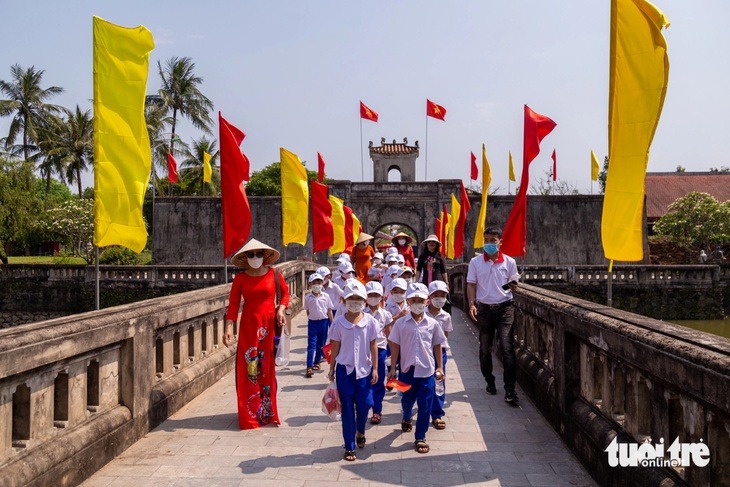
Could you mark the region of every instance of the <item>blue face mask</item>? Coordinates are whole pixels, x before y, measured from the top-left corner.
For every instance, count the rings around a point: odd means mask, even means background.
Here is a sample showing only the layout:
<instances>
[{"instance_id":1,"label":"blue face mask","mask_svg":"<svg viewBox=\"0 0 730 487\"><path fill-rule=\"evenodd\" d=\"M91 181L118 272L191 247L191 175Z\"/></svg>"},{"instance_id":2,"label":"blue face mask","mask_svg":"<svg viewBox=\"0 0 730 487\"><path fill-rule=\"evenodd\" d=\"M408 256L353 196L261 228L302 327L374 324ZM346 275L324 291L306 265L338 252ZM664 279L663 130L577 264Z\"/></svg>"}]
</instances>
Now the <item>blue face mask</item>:
<instances>
[{"instance_id":1,"label":"blue face mask","mask_svg":"<svg viewBox=\"0 0 730 487\"><path fill-rule=\"evenodd\" d=\"M489 255L493 255L497 253L499 248L499 244L490 243L488 244L484 244L484 251Z\"/></svg>"}]
</instances>

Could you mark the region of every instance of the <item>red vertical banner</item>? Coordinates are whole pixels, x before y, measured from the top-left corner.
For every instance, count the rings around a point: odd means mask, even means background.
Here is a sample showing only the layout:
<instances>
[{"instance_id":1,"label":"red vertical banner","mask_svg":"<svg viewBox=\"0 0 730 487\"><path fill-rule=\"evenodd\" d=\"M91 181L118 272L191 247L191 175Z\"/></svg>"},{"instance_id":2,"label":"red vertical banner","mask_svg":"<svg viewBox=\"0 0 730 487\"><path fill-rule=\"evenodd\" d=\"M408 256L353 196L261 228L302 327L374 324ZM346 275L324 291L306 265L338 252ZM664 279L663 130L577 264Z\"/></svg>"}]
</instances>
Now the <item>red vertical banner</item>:
<instances>
[{"instance_id":1,"label":"red vertical banner","mask_svg":"<svg viewBox=\"0 0 730 487\"><path fill-rule=\"evenodd\" d=\"M473 180L477 180L479 172L478 171L478 167L476 163L476 157L472 151L471 154L471 170L470 179Z\"/></svg>"},{"instance_id":2,"label":"red vertical banner","mask_svg":"<svg viewBox=\"0 0 730 487\"><path fill-rule=\"evenodd\" d=\"M552 179L554 181L556 181L557 177L557 173L556 156L556 151L554 148L552 155L553 164Z\"/></svg>"},{"instance_id":3,"label":"red vertical banner","mask_svg":"<svg viewBox=\"0 0 730 487\"><path fill-rule=\"evenodd\" d=\"M446 204L444 202L443 207L441 226L441 233L439 236L439 240L441 241L441 245L442 253L447 247L447 232L449 221L449 215Z\"/></svg>"},{"instance_id":4,"label":"red vertical banner","mask_svg":"<svg viewBox=\"0 0 730 487\"><path fill-rule=\"evenodd\" d=\"M174 156L170 153L167 154L168 172L168 181L171 183L178 183L178 177L177 164Z\"/></svg>"},{"instance_id":5,"label":"red vertical banner","mask_svg":"<svg viewBox=\"0 0 730 487\"><path fill-rule=\"evenodd\" d=\"M353 214L352 209L346 206L342 206L345 214L345 223L344 227L345 239L345 253L350 254L354 247Z\"/></svg>"},{"instance_id":6,"label":"red vertical banner","mask_svg":"<svg viewBox=\"0 0 730 487\"><path fill-rule=\"evenodd\" d=\"M312 219L313 252L319 252L330 248L334 243L334 231L332 219L332 207L328 197L328 187L315 181L311 181Z\"/></svg>"},{"instance_id":7,"label":"red vertical banner","mask_svg":"<svg viewBox=\"0 0 730 487\"><path fill-rule=\"evenodd\" d=\"M318 151L318 181L319 183L323 183L325 175L325 162L322 155Z\"/></svg>"},{"instance_id":8,"label":"red vertical banner","mask_svg":"<svg viewBox=\"0 0 730 487\"><path fill-rule=\"evenodd\" d=\"M463 254L464 246L465 223L466 223L467 214L470 208L470 203L462 180L461 185L461 206L458 220L455 228L454 243L454 257L457 258Z\"/></svg>"},{"instance_id":9,"label":"red vertical banner","mask_svg":"<svg viewBox=\"0 0 730 487\"><path fill-rule=\"evenodd\" d=\"M221 197L222 201L224 258L227 258L242 247L249 237L251 225L251 212L244 186L244 182L248 177L249 167L248 160L240 150L240 145L245 135L244 133L226 121L219 112L220 169L221 175Z\"/></svg>"}]
</instances>

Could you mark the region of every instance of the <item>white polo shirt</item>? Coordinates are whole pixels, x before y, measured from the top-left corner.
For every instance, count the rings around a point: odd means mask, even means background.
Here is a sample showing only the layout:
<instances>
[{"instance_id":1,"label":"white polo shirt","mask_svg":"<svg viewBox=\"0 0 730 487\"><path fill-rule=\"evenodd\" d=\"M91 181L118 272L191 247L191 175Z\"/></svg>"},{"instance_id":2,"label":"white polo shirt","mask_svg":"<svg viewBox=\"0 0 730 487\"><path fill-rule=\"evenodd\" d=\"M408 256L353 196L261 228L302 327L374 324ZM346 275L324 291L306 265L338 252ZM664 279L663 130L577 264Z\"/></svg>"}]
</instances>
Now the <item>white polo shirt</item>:
<instances>
[{"instance_id":1,"label":"white polo shirt","mask_svg":"<svg viewBox=\"0 0 730 487\"><path fill-rule=\"evenodd\" d=\"M393 321L392 316L388 311L383 308L378 308L373 314L373 312L369 305L365 307L364 312L374 317L378 324L378 331L377 346L381 349L386 349L388 340L384 332L385 327Z\"/></svg>"},{"instance_id":2,"label":"white polo shirt","mask_svg":"<svg viewBox=\"0 0 730 487\"><path fill-rule=\"evenodd\" d=\"M476 301L485 304L498 304L512 299L513 297L511 290L505 290L501 287L508 283L511 277L518 275L518 271L516 263L514 259L500 252L498 259L495 261L490 260L486 253L471 259L468 269L467 282L476 284Z\"/></svg>"},{"instance_id":3,"label":"white polo shirt","mask_svg":"<svg viewBox=\"0 0 730 487\"><path fill-rule=\"evenodd\" d=\"M420 322L416 322L411 313L395 321L389 337L390 341L400 346L400 365L402 370L407 372L411 367L415 367L414 378L424 378L433 375L436 366L432 347L445 343L446 338L439 324L425 313Z\"/></svg>"},{"instance_id":4,"label":"white polo shirt","mask_svg":"<svg viewBox=\"0 0 730 487\"><path fill-rule=\"evenodd\" d=\"M328 312L332 307L332 303L330 297L324 292L320 292L319 294L309 293L305 296L304 308L308 313L308 319L313 320L320 320L328 318Z\"/></svg>"},{"instance_id":5,"label":"white polo shirt","mask_svg":"<svg viewBox=\"0 0 730 487\"><path fill-rule=\"evenodd\" d=\"M328 287L323 286L322 290L330 297L332 304L331 309L336 310L343 293L342 289L338 285L331 281L330 282Z\"/></svg>"},{"instance_id":6,"label":"white polo shirt","mask_svg":"<svg viewBox=\"0 0 730 487\"><path fill-rule=\"evenodd\" d=\"M426 308L425 314L430 317L437 321L441 328L443 332L447 332L449 333L453 331L453 326L452 322L451 315L446 312L441 308L436 315L432 315L429 310L428 305ZM442 348L446 350L450 350L450 347L448 343L448 337L442 344Z\"/></svg>"},{"instance_id":7,"label":"white polo shirt","mask_svg":"<svg viewBox=\"0 0 730 487\"><path fill-rule=\"evenodd\" d=\"M373 363L370 351L370 342L377 340L378 330L377 322L373 316L363 313L362 319L356 324L349 322L344 314L337 314L330 330L330 340L340 342L341 346L337 357L335 357L337 364L345 366L348 375L356 370L356 379L367 377L371 372Z\"/></svg>"}]
</instances>

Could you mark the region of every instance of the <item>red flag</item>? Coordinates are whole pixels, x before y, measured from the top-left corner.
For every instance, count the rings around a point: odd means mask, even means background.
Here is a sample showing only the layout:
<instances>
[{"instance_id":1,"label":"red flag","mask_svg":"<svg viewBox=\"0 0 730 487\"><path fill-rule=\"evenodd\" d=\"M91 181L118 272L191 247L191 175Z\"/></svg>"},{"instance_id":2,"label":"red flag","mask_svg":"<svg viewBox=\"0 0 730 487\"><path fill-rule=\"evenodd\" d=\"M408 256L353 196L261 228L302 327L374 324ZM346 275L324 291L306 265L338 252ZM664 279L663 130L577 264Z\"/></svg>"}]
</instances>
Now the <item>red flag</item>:
<instances>
[{"instance_id":1,"label":"red flag","mask_svg":"<svg viewBox=\"0 0 730 487\"><path fill-rule=\"evenodd\" d=\"M524 112L523 170L518 193L504 228L501 251L512 257L525 255L526 235L526 195L529 184L529 164L539 153L541 140L555 128L556 123L548 117L538 114L525 105Z\"/></svg>"},{"instance_id":2,"label":"red flag","mask_svg":"<svg viewBox=\"0 0 730 487\"><path fill-rule=\"evenodd\" d=\"M249 237L251 225L251 213L243 181L248 180L249 162L240 149L240 145L246 134L227 122L219 110L219 133L220 155L221 189L223 221L223 234L224 258L227 258L243 246Z\"/></svg>"},{"instance_id":3,"label":"red flag","mask_svg":"<svg viewBox=\"0 0 730 487\"><path fill-rule=\"evenodd\" d=\"M461 185L461 207L459 217L455 228L454 243L454 257L457 258L462 255L464 248L464 233L467 214L470 208L470 203L462 180Z\"/></svg>"},{"instance_id":4,"label":"red flag","mask_svg":"<svg viewBox=\"0 0 730 487\"><path fill-rule=\"evenodd\" d=\"M328 249L334 244L334 231L332 219L332 209L331 204L328 198L328 187L315 181L311 181L311 188L312 212L312 226L313 252L317 252Z\"/></svg>"},{"instance_id":5,"label":"red flag","mask_svg":"<svg viewBox=\"0 0 730 487\"><path fill-rule=\"evenodd\" d=\"M445 121L446 109L443 107L427 99L427 108L426 115L443 121Z\"/></svg>"},{"instance_id":6,"label":"red flag","mask_svg":"<svg viewBox=\"0 0 730 487\"><path fill-rule=\"evenodd\" d=\"M477 180L478 178L478 173L479 175L478 168L476 162L476 157L472 151L471 153L471 175L470 179L473 180Z\"/></svg>"},{"instance_id":7,"label":"red flag","mask_svg":"<svg viewBox=\"0 0 730 487\"><path fill-rule=\"evenodd\" d=\"M178 177L177 164L175 159L173 155L169 151L167 155L168 171L168 181L171 183L178 183Z\"/></svg>"},{"instance_id":8,"label":"red flag","mask_svg":"<svg viewBox=\"0 0 730 487\"><path fill-rule=\"evenodd\" d=\"M343 208L345 215L345 222L344 226L345 240L345 253L350 254L354 247L354 243L353 214L352 209L344 205L343 204Z\"/></svg>"},{"instance_id":9,"label":"red flag","mask_svg":"<svg viewBox=\"0 0 730 487\"><path fill-rule=\"evenodd\" d=\"M374 111L369 108L360 101L360 115L362 119L366 119L374 122L378 122L378 114Z\"/></svg>"},{"instance_id":10,"label":"red flag","mask_svg":"<svg viewBox=\"0 0 730 487\"><path fill-rule=\"evenodd\" d=\"M440 241L441 231L441 219L439 218L435 218L435 234Z\"/></svg>"},{"instance_id":11,"label":"red flag","mask_svg":"<svg viewBox=\"0 0 730 487\"><path fill-rule=\"evenodd\" d=\"M322 155L318 151L318 182L321 183L323 182L325 175L325 162Z\"/></svg>"},{"instance_id":12,"label":"red flag","mask_svg":"<svg viewBox=\"0 0 730 487\"><path fill-rule=\"evenodd\" d=\"M555 181L556 181L556 173L557 169L556 162L556 151L555 148L552 154L553 163L552 180Z\"/></svg>"},{"instance_id":13,"label":"red flag","mask_svg":"<svg viewBox=\"0 0 730 487\"><path fill-rule=\"evenodd\" d=\"M441 249L445 250L447 248L447 244L446 240L447 236L447 230L449 222L449 215L446 204L444 202L443 206L442 227L441 234L439 235L439 239L441 242Z\"/></svg>"}]
</instances>

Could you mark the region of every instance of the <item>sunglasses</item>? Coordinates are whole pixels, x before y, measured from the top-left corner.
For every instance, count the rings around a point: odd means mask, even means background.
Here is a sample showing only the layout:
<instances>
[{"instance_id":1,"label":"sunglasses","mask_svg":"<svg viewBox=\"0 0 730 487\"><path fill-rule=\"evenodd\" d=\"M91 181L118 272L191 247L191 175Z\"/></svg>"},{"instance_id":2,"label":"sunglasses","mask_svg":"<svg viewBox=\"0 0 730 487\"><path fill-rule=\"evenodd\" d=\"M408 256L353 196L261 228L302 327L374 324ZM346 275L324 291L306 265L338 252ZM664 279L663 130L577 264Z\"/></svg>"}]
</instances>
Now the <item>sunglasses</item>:
<instances>
[{"instance_id":1,"label":"sunglasses","mask_svg":"<svg viewBox=\"0 0 730 487\"><path fill-rule=\"evenodd\" d=\"M249 258L263 258L264 256L264 252L262 251L258 251L254 252L252 251L248 251L250 252L245 252L246 257Z\"/></svg>"}]
</instances>

